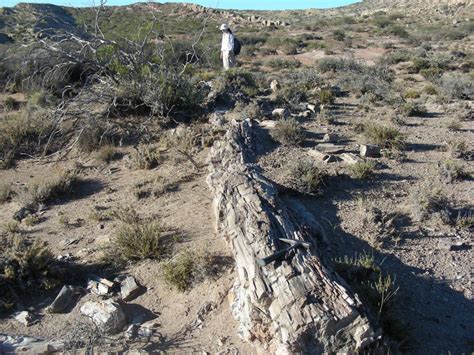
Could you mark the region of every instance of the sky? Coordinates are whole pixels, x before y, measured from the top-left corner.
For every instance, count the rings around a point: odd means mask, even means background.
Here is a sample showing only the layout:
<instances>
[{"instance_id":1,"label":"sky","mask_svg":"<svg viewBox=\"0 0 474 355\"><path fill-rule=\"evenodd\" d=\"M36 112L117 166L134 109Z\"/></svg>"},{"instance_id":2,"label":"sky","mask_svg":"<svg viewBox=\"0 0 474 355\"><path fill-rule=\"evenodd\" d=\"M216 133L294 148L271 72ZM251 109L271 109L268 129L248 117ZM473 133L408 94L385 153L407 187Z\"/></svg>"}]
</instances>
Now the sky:
<instances>
[{"instance_id":1,"label":"sky","mask_svg":"<svg viewBox=\"0 0 474 355\"><path fill-rule=\"evenodd\" d=\"M315 8L326 8L346 5L357 2L357 0L194 0L183 0L182 2L188 2L197 3L209 7L229 9L244 9L267 10L300 9ZM81 6L91 6L94 2L98 3L100 0L40 0L25 0L21 1L13 0L0 0L0 6L10 7L20 2L41 3L48 3L52 4L78 7ZM138 0L132 1L128 0L108 0L106 5L124 5L138 2ZM181 2L180 0L172 1L154 1L159 3L170 2Z\"/></svg>"}]
</instances>

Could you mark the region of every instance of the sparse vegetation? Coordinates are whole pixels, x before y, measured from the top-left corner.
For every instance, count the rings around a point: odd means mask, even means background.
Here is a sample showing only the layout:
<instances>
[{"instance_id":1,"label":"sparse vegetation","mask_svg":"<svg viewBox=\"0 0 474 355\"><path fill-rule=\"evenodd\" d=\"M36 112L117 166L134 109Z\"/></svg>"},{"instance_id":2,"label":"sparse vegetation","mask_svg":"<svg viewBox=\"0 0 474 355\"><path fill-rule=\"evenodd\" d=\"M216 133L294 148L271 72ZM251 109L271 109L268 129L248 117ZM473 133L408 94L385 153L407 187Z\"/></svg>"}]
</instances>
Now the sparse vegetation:
<instances>
[{"instance_id":1,"label":"sparse vegetation","mask_svg":"<svg viewBox=\"0 0 474 355\"><path fill-rule=\"evenodd\" d=\"M132 208L118 208L112 215L122 223L105 251L105 260L110 263L119 266L148 259L153 259L160 260L166 253L169 246L169 238L164 237L164 232L163 228L155 218L143 218Z\"/></svg>"},{"instance_id":2,"label":"sparse vegetation","mask_svg":"<svg viewBox=\"0 0 474 355\"><path fill-rule=\"evenodd\" d=\"M96 157L98 161L105 163L109 163L114 160L119 158L120 156L119 152L118 151L115 147L107 145L100 148L98 152Z\"/></svg>"},{"instance_id":3,"label":"sparse vegetation","mask_svg":"<svg viewBox=\"0 0 474 355\"><path fill-rule=\"evenodd\" d=\"M397 128L388 125L384 125L374 122L368 122L363 125L363 133L365 137L370 143L378 145L385 148L396 150L400 150L404 148L405 141L403 136Z\"/></svg>"},{"instance_id":4,"label":"sparse vegetation","mask_svg":"<svg viewBox=\"0 0 474 355\"><path fill-rule=\"evenodd\" d=\"M373 176L376 166L377 165L373 162L369 161L365 161L363 162L359 162L355 164L349 166L349 169L351 176L357 179L367 179Z\"/></svg>"},{"instance_id":5,"label":"sparse vegetation","mask_svg":"<svg viewBox=\"0 0 474 355\"><path fill-rule=\"evenodd\" d=\"M161 155L157 147L153 145L147 144L141 144L136 147L132 154L130 158L130 167L134 169L151 169L156 167L159 163L161 159Z\"/></svg>"},{"instance_id":6,"label":"sparse vegetation","mask_svg":"<svg viewBox=\"0 0 474 355\"><path fill-rule=\"evenodd\" d=\"M445 160L438 163L438 174L441 181L447 183L451 183L455 181L463 178L466 174L464 171L463 167L456 162L452 160Z\"/></svg>"},{"instance_id":7,"label":"sparse vegetation","mask_svg":"<svg viewBox=\"0 0 474 355\"><path fill-rule=\"evenodd\" d=\"M422 221L427 219L434 213L442 211L450 206L450 202L443 189L439 186L435 184L430 184L426 183L421 186L413 190L411 196L412 214L414 219L418 221Z\"/></svg>"},{"instance_id":8,"label":"sparse vegetation","mask_svg":"<svg viewBox=\"0 0 474 355\"><path fill-rule=\"evenodd\" d=\"M301 193L311 195L321 195L327 176L327 172L322 168L310 160L303 159L293 163L288 168L287 166L288 172L287 182L288 186Z\"/></svg>"},{"instance_id":9,"label":"sparse vegetation","mask_svg":"<svg viewBox=\"0 0 474 355\"><path fill-rule=\"evenodd\" d=\"M11 186L11 184L3 183L4 182L0 183L0 204L2 204L9 201L13 196L14 195L14 191Z\"/></svg>"},{"instance_id":10,"label":"sparse vegetation","mask_svg":"<svg viewBox=\"0 0 474 355\"><path fill-rule=\"evenodd\" d=\"M303 129L296 119L291 118L289 119L280 119L276 124L272 134L275 139L282 144L286 146L294 146L301 145L305 138L305 133Z\"/></svg>"}]
</instances>

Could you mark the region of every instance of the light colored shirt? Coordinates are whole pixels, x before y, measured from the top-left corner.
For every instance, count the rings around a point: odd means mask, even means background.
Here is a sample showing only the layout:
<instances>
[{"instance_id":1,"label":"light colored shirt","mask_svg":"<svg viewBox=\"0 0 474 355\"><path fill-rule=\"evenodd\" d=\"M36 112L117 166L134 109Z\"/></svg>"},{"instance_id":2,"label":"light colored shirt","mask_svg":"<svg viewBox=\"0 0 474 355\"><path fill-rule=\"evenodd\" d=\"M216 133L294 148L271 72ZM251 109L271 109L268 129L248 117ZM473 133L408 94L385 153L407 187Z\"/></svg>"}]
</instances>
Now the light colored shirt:
<instances>
[{"instance_id":1,"label":"light colored shirt","mask_svg":"<svg viewBox=\"0 0 474 355\"><path fill-rule=\"evenodd\" d=\"M224 32L222 36L222 40L221 51L233 51L234 49L234 35L228 32Z\"/></svg>"}]
</instances>

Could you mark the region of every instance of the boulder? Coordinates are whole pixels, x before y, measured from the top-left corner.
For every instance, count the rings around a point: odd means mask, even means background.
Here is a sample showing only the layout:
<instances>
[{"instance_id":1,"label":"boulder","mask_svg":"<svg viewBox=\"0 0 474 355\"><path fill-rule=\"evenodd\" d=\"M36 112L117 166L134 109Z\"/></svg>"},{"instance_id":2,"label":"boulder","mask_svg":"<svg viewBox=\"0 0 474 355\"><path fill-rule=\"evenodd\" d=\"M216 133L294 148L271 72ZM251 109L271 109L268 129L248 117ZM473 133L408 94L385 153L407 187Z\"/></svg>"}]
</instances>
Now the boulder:
<instances>
[{"instance_id":1,"label":"boulder","mask_svg":"<svg viewBox=\"0 0 474 355\"><path fill-rule=\"evenodd\" d=\"M337 135L330 133L326 133L323 138L323 142L328 143L338 142L337 141Z\"/></svg>"},{"instance_id":2,"label":"boulder","mask_svg":"<svg viewBox=\"0 0 474 355\"><path fill-rule=\"evenodd\" d=\"M361 145L360 148L360 155L363 157L368 157L373 158L380 157L380 147L376 145Z\"/></svg>"},{"instance_id":3,"label":"boulder","mask_svg":"<svg viewBox=\"0 0 474 355\"><path fill-rule=\"evenodd\" d=\"M277 117L285 117L289 116L289 113L287 109L283 108L277 108L272 111L272 116Z\"/></svg>"},{"instance_id":4,"label":"boulder","mask_svg":"<svg viewBox=\"0 0 474 355\"><path fill-rule=\"evenodd\" d=\"M340 157L341 159L348 164L352 165L363 161L363 159L356 155L352 153L344 153L340 155Z\"/></svg>"},{"instance_id":5,"label":"boulder","mask_svg":"<svg viewBox=\"0 0 474 355\"><path fill-rule=\"evenodd\" d=\"M272 80L270 84L270 87L273 93L276 93L280 87L280 85L278 81L276 80Z\"/></svg>"},{"instance_id":6,"label":"boulder","mask_svg":"<svg viewBox=\"0 0 474 355\"><path fill-rule=\"evenodd\" d=\"M127 276L121 283L120 288L121 286L121 296L124 301L128 301L134 298L140 289L140 287L136 282L135 278L131 276Z\"/></svg>"},{"instance_id":7,"label":"boulder","mask_svg":"<svg viewBox=\"0 0 474 355\"><path fill-rule=\"evenodd\" d=\"M109 334L115 334L123 330L123 328L127 323L125 315L120 305L111 300L97 302L91 301L87 302L82 306L80 310L83 315L90 317L95 324L101 329L105 332Z\"/></svg>"}]
</instances>

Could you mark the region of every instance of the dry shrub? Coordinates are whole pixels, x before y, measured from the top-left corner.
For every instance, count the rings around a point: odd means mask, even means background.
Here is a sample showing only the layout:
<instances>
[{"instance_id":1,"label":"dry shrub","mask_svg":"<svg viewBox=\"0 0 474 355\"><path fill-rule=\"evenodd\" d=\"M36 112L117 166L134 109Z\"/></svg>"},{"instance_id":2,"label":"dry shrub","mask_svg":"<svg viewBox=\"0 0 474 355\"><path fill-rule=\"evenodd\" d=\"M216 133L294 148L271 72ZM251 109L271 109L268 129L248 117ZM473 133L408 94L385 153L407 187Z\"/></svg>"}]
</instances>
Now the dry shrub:
<instances>
[{"instance_id":1,"label":"dry shrub","mask_svg":"<svg viewBox=\"0 0 474 355\"><path fill-rule=\"evenodd\" d=\"M425 183L417 189L414 189L410 196L411 200L412 214L413 218L418 221L422 221L428 219L433 214L449 208L450 202L442 187L433 183Z\"/></svg>"},{"instance_id":2,"label":"dry shrub","mask_svg":"<svg viewBox=\"0 0 474 355\"><path fill-rule=\"evenodd\" d=\"M110 243L106 248L105 253L105 261L117 266L122 266L131 263L147 259L153 259L160 260L165 254L168 248L167 239L163 237L163 229L159 222L154 218L143 218L132 208L119 208L112 212L112 216L116 218L121 222L121 226L119 227Z\"/></svg>"},{"instance_id":3,"label":"dry shrub","mask_svg":"<svg viewBox=\"0 0 474 355\"><path fill-rule=\"evenodd\" d=\"M447 183L451 183L455 181L463 178L466 174L462 166L452 160L448 159L438 163L438 174L441 181Z\"/></svg>"},{"instance_id":4,"label":"dry shrub","mask_svg":"<svg viewBox=\"0 0 474 355\"><path fill-rule=\"evenodd\" d=\"M359 179L367 179L372 177L374 173L376 166L375 162L369 161L363 161L349 166L350 175L354 178Z\"/></svg>"},{"instance_id":5,"label":"dry shrub","mask_svg":"<svg viewBox=\"0 0 474 355\"><path fill-rule=\"evenodd\" d=\"M135 149L130 158L130 168L135 169L151 169L157 167L161 160L161 155L157 147L153 145L149 144L139 144Z\"/></svg>"},{"instance_id":6,"label":"dry shrub","mask_svg":"<svg viewBox=\"0 0 474 355\"><path fill-rule=\"evenodd\" d=\"M101 162L103 163L107 163L107 164L114 160L118 159L120 156L120 154L116 147L109 145L107 145L100 148L96 155L96 159Z\"/></svg>"},{"instance_id":7,"label":"dry shrub","mask_svg":"<svg viewBox=\"0 0 474 355\"><path fill-rule=\"evenodd\" d=\"M0 204L7 202L12 198L14 194L14 190L12 188L11 184L2 182L1 184L0 182Z\"/></svg>"},{"instance_id":8,"label":"dry shrub","mask_svg":"<svg viewBox=\"0 0 474 355\"><path fill-rule=\"evenodd\" d=\"M274 129L272 133L273 138L280 143L286 146L296 146L301 145L304 141L306 136L305 132L301 126L295 118L291 118L289 119L282 119L277 122Z\"/></svg>"},{"instance_id":9,"label":"dry shrub","mask_svg":"<svg viewBox=\"0 0 474 355\"><path fill-rule=\"evenodd\" d=\"M23 236L16 234L3 239L0 248L0 312L7 311L15 307L19 294L24 294L39 289L50 289L59 285L59 273L55 266L55 259L52 253L48 250L44 244L37 240L33 243L29 243Z\"/></svg>"},{"instance_id":10,"label":"dry shrub","mask_svg":"<svg viewBox=\"0 0 474 355\"><path fill-rule=\"evenodd\" d=\"M469 157L473 153L468 150L468 147L465 141L461 140L451 140L446 143L446 148L449 154L452 158L459 158L464 159Z\"/></svg>"},{"instance_id":11,"label":"dry shrub","mask_svg":"<svg viewBox=\"0 0 474 355\"><path fill-rule=\"evenodd\" d=\"M39 180L39 179L32 181L28 186L26 191L22 197L25 206L36 207L41 204L47 203L54 199L66 197L71 195L73 186L81 181L79 174L79 170L75 169L63 170L47 178Z\"/></svg>"},{"instance_id":12,"label":"dry shrub","mask_svg":"<svg viewBox=\"0 0 474 355\"><path fill-rule=\"evenodd\" d=\"M373 122L366 122L363 126L363 133L365 137L370 143L378 145L384 148L399 150L403 149L405 145L405 141L403 136L397 128L393 126L380 124L372 121Z\"/></svg>"},{"instance_id":13,"label":"dry shrub","mask_svg":"<svg viewBox=\"0 0 474 355\"><path fill-rule=\"evenodd\" d=\"M293 164L288 167L288 175L286 179L286 184L291 188L301 193L311 195L318 195L322 193L322 189L324 186L327 175L327 172L310 160L302 159Z\"/></svg>"}]
</instances>

